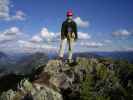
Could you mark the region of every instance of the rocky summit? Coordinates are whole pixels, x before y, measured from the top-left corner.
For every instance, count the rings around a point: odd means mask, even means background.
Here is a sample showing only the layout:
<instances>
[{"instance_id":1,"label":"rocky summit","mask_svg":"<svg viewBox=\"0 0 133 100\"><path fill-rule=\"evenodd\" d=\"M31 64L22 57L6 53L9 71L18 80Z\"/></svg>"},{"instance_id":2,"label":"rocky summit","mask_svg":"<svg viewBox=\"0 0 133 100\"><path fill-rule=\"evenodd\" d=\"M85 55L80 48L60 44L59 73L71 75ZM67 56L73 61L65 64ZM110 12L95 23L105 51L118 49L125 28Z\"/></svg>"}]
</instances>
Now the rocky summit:
<instances>
[{"instance_id":1,"label":"rocky summit","mask_svg":"<svg viewBox=\"0 0 133 100\"><path fill-rule=\"evenodd\" d=\"M25 77L20 81L18 83L15 89L13 88L9 88L9 90L1 92L0 100L116 100L116 98L119 100L131 100L133 91L133 64L131 64L125 61L115 61L111 59L106 58L91 58L77 57L74 63L69 64L60 60L55 59L51 60L49 60L47 64L42 65L36 68L35 69L31 75Z\"/></svg>"},{"instance_id":2,"label":"rocky summit","mask_svg":"<svg viewBox=\"0 0 133 100\"><path fill-rule=\"evenodd\" d=\"M11 89L1 94L0 100L61 100L69 98L78 99L79 99L80 89L80 83L83 79L86 71L85 67L84 67L79 64L73 64L73 66L64 62L54 59L56 60L49 60L47 64L43 66L40 66L37 70L33 72L32 79L31 78L27 78L23 79L19 82L16 90L15 91ZM38 73L38 69L42 69L39 71ZM81 59L82 58L78 58L77 60ZM37 72L38 74L35 73Z\"/></svg>"}]
</instances>

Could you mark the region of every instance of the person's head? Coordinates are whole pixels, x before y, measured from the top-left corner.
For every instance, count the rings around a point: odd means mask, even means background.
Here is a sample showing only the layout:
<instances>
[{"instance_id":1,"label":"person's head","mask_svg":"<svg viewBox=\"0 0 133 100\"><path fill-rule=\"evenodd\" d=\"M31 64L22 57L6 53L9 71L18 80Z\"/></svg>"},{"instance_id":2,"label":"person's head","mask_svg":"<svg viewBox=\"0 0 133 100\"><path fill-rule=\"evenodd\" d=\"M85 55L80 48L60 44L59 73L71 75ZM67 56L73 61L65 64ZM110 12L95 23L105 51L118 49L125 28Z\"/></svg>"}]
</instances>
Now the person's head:
<instances>
[{"instance_id":1,"label":"person's head","mask_svg":"<svg viewBox=\"0 0 133 100\"><path fill-rule=\"evenodd\" d=\"M67 14L67 19L72 20L73 13L72 10L68 10L66 16Z\"/></svg>"}]
</instances>

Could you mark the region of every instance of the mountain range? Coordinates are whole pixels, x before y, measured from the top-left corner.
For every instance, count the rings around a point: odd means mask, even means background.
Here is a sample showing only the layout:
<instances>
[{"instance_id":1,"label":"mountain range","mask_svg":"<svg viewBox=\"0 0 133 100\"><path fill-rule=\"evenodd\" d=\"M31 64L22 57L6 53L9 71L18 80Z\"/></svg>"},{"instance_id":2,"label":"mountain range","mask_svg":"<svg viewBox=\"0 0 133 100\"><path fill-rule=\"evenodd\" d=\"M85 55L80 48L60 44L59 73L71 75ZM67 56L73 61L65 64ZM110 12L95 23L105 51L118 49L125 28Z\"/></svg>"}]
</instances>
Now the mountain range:
<instances>
[{"instance_id":1,"label":"mountain range","mask_svg":"<svg viewBox=\"0 0 133 100\"><path fill-rule=\"evenodd\" d=\"M48 60L51 59L57 59L58 57L58 55L56 54L48 54L40 52L32 53L21 53L11 54L7 54L3 52L0 52L0 76L1 76L6 73L13 73L11 72L20 73L28 73L26 74L30 73L31 70L39 64L40 66L40 64L44 64L44 61L46 64ZM114 59L116 59L121 60L119 59L130 61L128 62L133 63L133 52L126 52L122 51L124 52L77 52L73 54L73 58L75 59L77 57L95 58L105 57L106 59L106 57ZM67 54L65 54L65 58L67 58Z\"/></svg>"}]
</instances>

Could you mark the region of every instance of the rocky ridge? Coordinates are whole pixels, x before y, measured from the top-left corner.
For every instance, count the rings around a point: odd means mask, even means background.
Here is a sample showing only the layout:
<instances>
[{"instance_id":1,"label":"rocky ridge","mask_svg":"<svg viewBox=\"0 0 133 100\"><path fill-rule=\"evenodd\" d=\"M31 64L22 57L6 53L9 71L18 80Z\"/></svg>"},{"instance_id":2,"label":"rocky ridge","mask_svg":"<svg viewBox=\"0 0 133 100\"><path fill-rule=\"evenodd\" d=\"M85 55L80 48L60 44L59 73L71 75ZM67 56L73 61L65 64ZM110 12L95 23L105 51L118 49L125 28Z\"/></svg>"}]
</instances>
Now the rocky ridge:
<instances>
[{"instance_id":1,"label":"rocky ridge","mask_svg":"<svg viewBox=\"0 0 133 100\"><path fill-rule=\"evenodd\" d=\"M82 81L84 77L86 71L85 67L84 67L79 64L72 66L61 61L56 59L54 60L49 60L49 62L45 65L39 67L32 75L32 77L21 80L18 85L16 90L15 91L11 89L1 94L0 100L32 100L63 100L63 98L77 98L78 100L78 97L80 89L80 81ZM79 59L81 59L82 58L77 58L77 63ZM38 73L38 69L40 70ZM28 98L30 99L27 99Z\"/></svg>"},{"instance_id":2,"label":"rocky ridge","mask_svg":"<svg viewBox=\"0 0 133 100\"><path fill-rule=\"evenodd\" d=\"M76 61L78 63L68 64L56 59L52 60L49 60L47 64L37 67L30 76L20 81L15 90L11 89L2 93L0 97L0 100L116 100L116 98L120 98L117 100L129 100L132 98L133 86L133 82L132 78L133 74L132 64L128 64L127 62L122 61L115 61L108 59L98 58L100 59L94 58L88 58L78 57L77 56Z\"/></svg>"}]
</instances>

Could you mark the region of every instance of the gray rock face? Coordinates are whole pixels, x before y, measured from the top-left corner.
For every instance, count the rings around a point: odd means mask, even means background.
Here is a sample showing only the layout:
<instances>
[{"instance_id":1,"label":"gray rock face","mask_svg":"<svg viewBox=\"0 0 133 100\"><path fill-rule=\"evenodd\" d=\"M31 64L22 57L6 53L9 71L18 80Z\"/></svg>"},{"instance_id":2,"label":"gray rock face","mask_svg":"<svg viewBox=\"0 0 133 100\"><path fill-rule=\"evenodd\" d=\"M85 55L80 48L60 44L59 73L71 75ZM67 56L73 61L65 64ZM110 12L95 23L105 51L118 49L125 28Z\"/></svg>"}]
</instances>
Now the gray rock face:
<instances>
[{"instance_id":1,"label":"gray rock face","mask_svg":"<svg viewBox=\"0 0 133 100\"><path fill-rule=\"evenodd\" d=\"M133 69L132 67L133 65L127 62L119 61L114 61L110 59L106 58L85 58L77 57L76 60L77 63L68 64L68 63L60 61L61 60L49 60L47 64L42 64L46 62L44 62L38 67L35 66L35 68L38 68L33 70L33 73L27 76L17 75L12 75L10 74L1 79L0 83L4 82L4 86L3 84L1 85L2 89L0 87L0 100L118 100L116 99L123 100L133 100L133 79ZM3 88L6 87L5 89Z\"/></svg>"},{"instance_id":2,"label":"gray rock face","mask_svg":"<svg viewBox=\"0 0 133 100\"><path fill-rule=\"evenodd\" d=\"M23 80L22 80L18 86L18 91L8 90L7 92L3 92L1 96L0 95L0 100L63 100L62 97L62 95L58 92L54 90L53 89L46 86L47 85L43 85L37 84L38 83L33 84L26 79L25 79Z\"/></svg>"},{"instance_id":3,"label":"gray rock face","mask_svg":"<svg viewBox=\"0 0 133 100\"><path fill-rule=\"evenodd\" d=\"M2 93L1 97L0 95L0 100L64 100L70 100L70 98L73 100L79 100L80 92L80 85L81 81L83 81L86 74L88 72L94 69L91 68L93 67L89 67L88 60L87 60L83 58L77 58L75 61L79 63L72 66L71 66L68 64L59 60L49 60L47 64L44 66L42 66L43 68L39 75L37 76L39 77L31 82L26 79L22 80L18 85L18 89L17 91L9 90L11 91L9 95L9 91ZM94 60L93 61L94 63L98 63ZM8 96L10 97L7 97Z\"/></svg>"},{"instance_id":4,"label":"gray rock face","mask_svg":"<svg viewBox=\"0 0 133 100\"><path fill-rule=\"evenodd\" d=\"M11 90L6 91L8 92L3 92L1 96L0 95L0 100L14 100L15 92L14 91L10 89Z\"/></svg>"},{"instance_id":5,"label":"gray rock face","mask_svg":"<svg viewBox=\"0 0 133 100\"><path fill-rule=\"evenodd\" d=\"M46 66L45 68L44 66L44 72L46 72L50 74L50 83L54 85L55 86L63 93L67 94L68 98L70 96L76 98L77 96L78 94L79 96L80 90L80 82L84 79L85 75L86 71L87 73L87 68L85 65L84 67L82 63L80 65L80 61L81 62L85 61L84 60L83 58L78 58L77 57L77 62L79 62L79 63L79 64L72 66L70 66L70 65L63 62L59 60L53 60L49 61L47 65ZM82 61L80 60L82 59Z\"/></svg>"}]
</instances>

